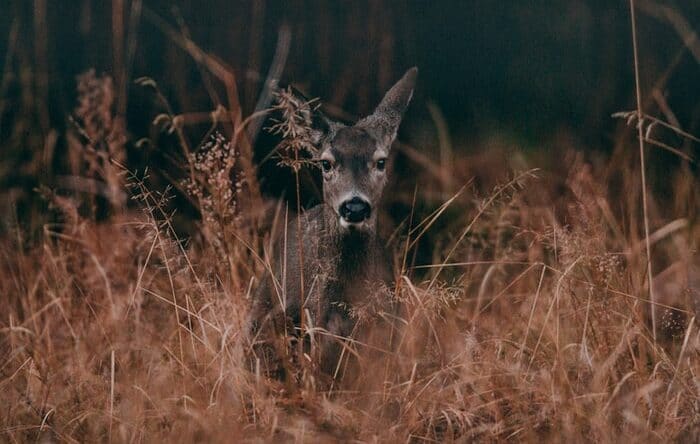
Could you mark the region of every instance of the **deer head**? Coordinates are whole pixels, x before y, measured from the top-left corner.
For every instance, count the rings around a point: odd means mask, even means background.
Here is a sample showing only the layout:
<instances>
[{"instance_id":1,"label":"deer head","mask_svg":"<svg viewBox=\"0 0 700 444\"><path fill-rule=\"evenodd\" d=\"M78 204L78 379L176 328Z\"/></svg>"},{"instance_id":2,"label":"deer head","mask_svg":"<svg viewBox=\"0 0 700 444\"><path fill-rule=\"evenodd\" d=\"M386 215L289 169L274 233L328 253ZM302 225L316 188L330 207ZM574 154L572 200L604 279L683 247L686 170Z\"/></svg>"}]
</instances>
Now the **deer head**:
<instances>
[{"instance_id":1,"label":"deer head","mask_svg":"<svg viewBox=\"0 0 700 444\"><path fill-rule=\"evenodd\" d=\"M314 118L313 142L318 148L318 161L322 170L324 203L333 209L343 230L371 232L376 228L376 208L387 181L387 159L404 112L412 97L418 69L414 67L407 71L401 79L390 89L372 114L358 121L355 125L349 126L331 120L319 113Z\"/></svg>"}]
</instances>

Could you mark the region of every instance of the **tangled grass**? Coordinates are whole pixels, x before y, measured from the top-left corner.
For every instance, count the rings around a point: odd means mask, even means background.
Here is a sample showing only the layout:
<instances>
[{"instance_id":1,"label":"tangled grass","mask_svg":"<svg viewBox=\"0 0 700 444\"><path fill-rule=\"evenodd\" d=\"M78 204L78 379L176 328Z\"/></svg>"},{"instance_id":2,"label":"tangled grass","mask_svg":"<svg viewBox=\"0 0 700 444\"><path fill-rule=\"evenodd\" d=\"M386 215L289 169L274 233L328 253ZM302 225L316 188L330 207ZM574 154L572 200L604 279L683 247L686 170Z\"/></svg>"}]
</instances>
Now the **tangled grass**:
<instances>
[{"instance_id":1,"label":"tangled grass","mask_svg":"<svg viewBox=\"0 0 700 444\"><path fill-rule=\"evenodd\" d=\"M16 441L43 439L66 441L227 441L236 435L254 440L338 441L563 440L610 442L622 440L664 441L697 438L700 334L695 324L697 292L697 223L689 217L665 224L658 201L653 234L657 273L659 335L653 338L640 240L624 234L613 195L581 155L570 155L561 181L544 171L516 175L479 199L462 189L421 217L416 213L392 236L398 269L393 297L400 308L396 317L372 316L361 335L349 342L352 363L330 389L318 389L305 378L292 388L266 378L245 363L250 344L245 332L251 295L266 268L266 238L256 233L232 202L241 191L230 176L200 174L216 162L233 165L236 149L221 135L214 136L192 159L196 171L185 188L202 203L204 216L187 243L173 229L168 194L149 191L145 178L127 174L114 162L94 164L112 146L99 140L121 140L111 131L91 128L83 142L83 171L108 186L105 194L112 216L97 222L80 200L43 191L60 222L45 225L40 241L32 244L17 236L3 239L0 302L3 312L0 346L4 359L1 377L3 440ZM411 257L424 236L431 236L433 263L415 265ZM697 187L679 187L676 201L697 205ZM124 194L135 200L128 210L117 197ZM421 189L413 199L430 201ZM630 219L638 209L627 204ZM638 195L630 188L630 203Z\"/></svg>"},{"instance_id":2,"label":"tangled grass","mask_svg":"<svg viewBox=\"0 0 700 444\"><path fill-rule=\"evenodd\" d=\"M394 254L396 284L390 295L397 310L381 311L385 302L368 295L367 306L353 307L364 328L346 341L348 362L329 387L319 388L302 365L296 384L284 385L249 365L250 339L246 333L251 299L262 276L270 271L270 220L292 223L279 206L273 217L246 168L245 119L219 108L212 116L214 123L236 116L232 138L211 131L198 151L190 152L182 131L188 116L163 113L153 122L182 143L183 178L172 182L176 189L155 190L147 173L129 173L124 122L114 114L113 81L90 72L79 78L79 98L67 151L69 174L59 180L62 191L40 187L44 210L32 218L44 222L41 234L30 233L21 220L0 241L0 440L10 442L171 442L290 441L311 442L574 441L697 441L700 437L700 333L696 319L700 305L700 225L697 218L700 186L685 157L681 168L668 175L670 194L648 193L648 210L641 211L642 192L632 140L622 139L606 166L569 148L540 158L533 163L553 166L534 170L492 146L488 153L437 164L404 146L415 172L398 179L386 203L406 205L410 211L388 238ZM184 232L175 220L172 197L185 195L200 215ZM645 246L651 245L653 293L649 291ZM298 174L304 160L285 152L286 158ZM653 228L647 237L640 232L644 221ZM154 82L144 78L140 82L157 90Z\"/></svg>"}]
</instances>

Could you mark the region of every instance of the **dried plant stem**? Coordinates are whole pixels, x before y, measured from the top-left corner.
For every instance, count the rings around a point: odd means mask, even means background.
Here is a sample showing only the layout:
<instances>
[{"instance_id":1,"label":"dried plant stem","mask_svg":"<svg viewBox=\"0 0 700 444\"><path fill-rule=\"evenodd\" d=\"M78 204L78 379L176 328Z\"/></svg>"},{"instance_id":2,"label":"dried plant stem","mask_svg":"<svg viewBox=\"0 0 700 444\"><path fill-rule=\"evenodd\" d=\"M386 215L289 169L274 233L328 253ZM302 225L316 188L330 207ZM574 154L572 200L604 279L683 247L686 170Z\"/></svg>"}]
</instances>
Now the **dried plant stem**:
<instances>
[{"instance_id":1,"label":"dried plant stem","mask_svg":"<svg viewBox=\"0 0 700 444\"><path fill-rule=\"evenodd\" d=\"M639 146L642 194L643 215L644 223L647 270L649 298L651 303L650 308L652 324L652 333L655 344L657 337L657 329L655 303L652 272L650 235L648 211L646 178L645 167L644 136L641 123L643 116L641 92L639 73L638 46L637 40L635 10L635 0L630 0L630 7L634 64L637 111L639 125L637 125Z\"/></svg>"},{"instance_id":2,"label":"dried plant stem","mask_svg":"<svg viewBox=\"0 0 700 444\"><path fill-rule=\"evenodd\" d=\"M116 88L116 99L119 103L117 107L120 111L123 109L121 102L125 101L126 97L123 93L124 78L125 74L124 70L126 66L124 62L124 42L125 26L124 13L125 5L123 0L116 0L112 2L112 49L114 77Z\"/></svg>"},{"instance_id":3,"label":"dried plant stem","mask_svg":"<svg viewBox=\"0 0 700 444\"><path fill-rule=\"evenodd\" d=\"M700 38L686 18L676 10L668 6L647 0L643 0L639 6L644 12L658 20L665 21L671 25L695 59L700 63Z\"/></svg>"},{"instance_id":4,"label":"dried plant stem","mask_svg":"<svg viewBox=\"0 0 700 444\"><path fill-rule=\"evenodd\" d=\"M301 299L300 304L300 331L298 347L299 347L299 355L300 362L304 362L303 357L306 322L304 309L306 301L304 278L304 260L301 222L301 207L299 169L294 167L295 177L295 184L297 213L298 215L296 223L298 245L299 265L299 275L300 295ZM299 152L297 148L294 151L296 165L298 165L299 159Z\"/></svg>"},{"instance_id":5,"label":"dried plant stem","mask_svg":"<svg viewBox=\"0 0 700 444\"><path fill-rule=\"evenodd\" d=\"M114 394L115 372L115 353L113 349L111 352L111 362L110 393L110 410L109 433L109 442L112 442L112 428L113 422Z\"/></svg>"},{"instance_id":6,"label":"dried plant stem","mask_svg":"<svg viewBox=\"0 0 700 444\"><path fill-rule=\"evenodd\" d=\"M176 295L176 291L173 276L169 264L169 260L161 233L157 223L154 219L152 222L153 226L154 234L158 242L162 254L162 258L167 274L171 292L174 311L177 327L177 331L180 359L180 363L182 367L182 374L185 375L184 353L181 329L181 325L177 300ZM183 399L187 400L184 396Z\"/></svg>"}]
</instances>

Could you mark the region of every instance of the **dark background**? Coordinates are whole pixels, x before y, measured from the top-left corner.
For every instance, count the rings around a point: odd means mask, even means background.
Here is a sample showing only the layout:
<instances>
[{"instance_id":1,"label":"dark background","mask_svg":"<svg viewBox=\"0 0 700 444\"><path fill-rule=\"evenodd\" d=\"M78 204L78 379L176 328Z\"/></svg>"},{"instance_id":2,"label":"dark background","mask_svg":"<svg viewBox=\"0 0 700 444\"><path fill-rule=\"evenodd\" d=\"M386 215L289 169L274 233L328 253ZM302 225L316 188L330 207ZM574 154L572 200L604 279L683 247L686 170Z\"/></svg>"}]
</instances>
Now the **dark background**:
<instances>
[{"instance_id":1,"label":"dark background","mask_svg":"<svg viewBox=\"0 0 700 444\"><path fill-rule=\"evenodd\" d=\"M190 33L191 40L234 71L244 116L253 110L274 52L280 27L287 23L291 32L291 46L281 79L325 100L332 115L356 116L370 112L383 93L408 68L417 64L420 70L416 99L402 128L402 138L429 152L437 143L435 126L425 104L433 102L445 117L455 152L467 154L484 149L483 141L498 134L524 153L557 150L563 134L579 151L610 153L620 132L629 131L620 120L611 118L613 112L635 108L629 3L622 1L340 1L318 0L292 1L170 1L4 0L0 17L0 61L3 73L0 108L0 147L6 160L0 185L25 188L50 179L54 165L47 165L44 178L22 173L22 165L44 146L52 128L60 141L76 103L76 76L90 68L114 76L131 141L153 134L152 119L159 110L152 98L132 81L141 76L153 77L176 112L211 111L215 106L211 91L223 97L221 84L166 35L159 19L180 33ZM656 84L683 129L697 133L700 116L700 66L667 19L659 16L649 2L640 2L638 14L641 83L649 114L662 115L649 93ZM690 0L654 3L672 7L695 29L700 28L700 2ZM269 152L271 141L262 136L255 151ZM678 159L663 153L656 160L661 166ZM188 132L196 144L205 127ZM140 3L142 12L135 19L132 14ZM697 150L697 146L685 143L684 150ZM684 143L681 139L668 141L676 146ZM134 153L136 165L145 160Z\"/></svg>"}]
</instances>

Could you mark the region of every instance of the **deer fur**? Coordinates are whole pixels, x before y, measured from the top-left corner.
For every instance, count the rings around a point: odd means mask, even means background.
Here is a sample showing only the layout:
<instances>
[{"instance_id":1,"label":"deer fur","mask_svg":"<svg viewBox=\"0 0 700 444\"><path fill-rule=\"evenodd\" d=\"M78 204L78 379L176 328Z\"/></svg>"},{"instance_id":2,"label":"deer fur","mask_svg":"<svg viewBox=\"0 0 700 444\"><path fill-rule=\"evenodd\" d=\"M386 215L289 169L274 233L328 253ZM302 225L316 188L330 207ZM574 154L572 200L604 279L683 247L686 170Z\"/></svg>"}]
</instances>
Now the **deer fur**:
<instances>
[{"instance_id":1,"label":"deer fur","mask_svg":"<svg viewBox=\"0 0 700 444\"><path fill-rule=\"evenodd\" d=\"M319 113L314 116L312 138L319 154L316 160L321 165L323 180L323 202L300 215L287 225L276 247L273 273L265 276L256 294L251 313L251 328L255 343L267 343L267 355L272 350L279 358L289 344L282 343L284 337L298 337L302 315L307 329L312 327L322 371L330 374L337 365L341 348L338 338L349 337L355 325L352 310L378 291L385 291L393 278L390 258L377 234L377 210L389 173L386 160L403 115L412 97L417 71L413 67L388 91L374 112L350 127L331 120ZM270 366L270 356L259 356Z\"/></svg>"}]
</instances>

